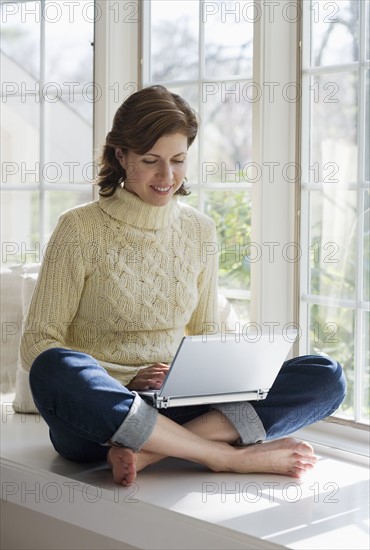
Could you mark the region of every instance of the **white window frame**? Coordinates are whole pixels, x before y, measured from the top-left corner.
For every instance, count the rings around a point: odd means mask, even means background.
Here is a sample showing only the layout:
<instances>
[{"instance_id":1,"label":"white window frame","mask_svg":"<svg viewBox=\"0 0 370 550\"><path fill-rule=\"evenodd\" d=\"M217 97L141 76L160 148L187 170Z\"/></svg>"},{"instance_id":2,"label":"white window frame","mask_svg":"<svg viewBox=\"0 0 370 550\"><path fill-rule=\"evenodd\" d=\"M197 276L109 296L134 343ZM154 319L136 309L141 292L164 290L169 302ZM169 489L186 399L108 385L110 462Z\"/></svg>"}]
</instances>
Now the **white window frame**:
<instances>
[{"instance_id":1,"label":"white window frame","mask_svg":"<svg viewBox=\"0 0 370 550\"><path fill-rule=\"evenodd\" d=\"M42 16L45 2L45 0L34 0L40 2L40 8L33 17L39 17L40 23L40 76L38 82L40 91L31 92L27 91L27 95L33 95L38 98L40 107L39 118L40 123L39 140L39 164L37 178L39 183L5 183L1 182L1 191L34 191L38 193L39 218L38 224L39 240L34 249L26 250L22 255L22 260L28 256L34 255L38 262L41 258L41 252L44 248L48 239L46 232L46 192L49 191L86 191L86 183L80 183L62 182L55 184L46 182L43 175L43 171L45 164L45 114L46 100L43 92L44 88L47 83L45 77L45 28L46 22L44 17ZM11 0L1 0L1 4L12 3ZM25 0L12 0L21 3ZM22 90L17 96L22 97ZM93 198L93 190L90 197ZM76 90L73 91L76 95Z\"/></svg>"},{"instance_id":2,"label":"white window frame","mask_svg":"<svg viewBox=\"0 0 370 550\"><path fill-rule=\"evenodd\" d=\"M94 65L94 80L98 88L102 93L99 101L94 104L94 127L93 131L94 151L98 152L105 141L106 135L110 131L114 115L117 109L127 96L140 87L139 76L139 69L140 5L139 0L95 0L98 12L100 16L96 18L95 24ZM94 187L94 197L98 198L98 189Z\"/></svg>"},{"instance_id":3,"label":"white window frame","mask_svg":"<svg viewBox=\"0 0 370 550\"><path fill-rule=\"evenodd\" d=\"M278 82L280 94L273 103L268 94L263 95L260 101L254 105L253 120L253 159L261 166L265 163L278 162L280 169L290 163L299 163L299 103L285 101L282 92L284 84L299 83L298 33L300 18L295 22L283 18L292 3L292 0L279 0L280 7L272 21L270 15L276 7L276 2L267 0L261 3L262 17L255 25L254 38L254 69L253 80L262 84ZM109 90L117 82L126 84L134 82L140 87L141 33L140 24L125 22L124 33L121 23L112 24L109 14L117 0L96 0L101 6L103 17L97 22L95 34L95 76L105 92L96 107L94 135L95 147L99 147L104 142L106 134L110 129L113 116L118 106ZM275 322L282 324L299 321L298 262L272 261L266 253L259 262L252 265L251 306L251 319L259 324ZM277 185L273 187L269 181L270 173L266 171L262 183L252 186L252 228L253 242L278 242L282 245L299 242L300 193L298 184L275 181ZM326 445L329 436L333 446L364 454L369 443L366 431L327 422L321 422L316 425L300 432L301 436ZM133 4L132 0L123 0L122 4ZM142 4L138 4L138 12L141 13Z\"/></svg>"},{"instance_id":4,"label":"white window frame","mask_svg":"<svg viewBox=\"0 0 370 550\"><path fill-rule=\"evenodd\" d=\"M349 308L355 312L355 353L354 358L355 370L354 421L335 418L333 422L366 430L368 426L359 421L361 416L362 388L363 376L362 369L355 366L363 364L363 349L362 340L364 331L363 320L363 313L370 310L370 303L363 300L363 259L362 246L364 234L361 219L364 208L362 191L369 188L369 182L365 182L364 149L363 144L365 137L366 70L370 69L370 62L366 60L365 28L366 24L365 10L369 10L368 3L360 2L360 26L359 61L348 64L318 67L309 67L309 48L303 48L302 69L302 147L309 147L307 140L310 130L305 124L310 124L309 115L305 120L303 112L309 112L310 106L309 88L308 83L311 77L317 75L353 71L357 71L359 84L358 91L358 153L357 164L358 182L349 183L349 189L357 191L357 205L360 221L357 225L356 276L356 285L357 291L355 299L351 300L309 294L309 260L310 256L309 229L309 191L314 190L323 190L323 184L316 182L310 184L305 176L309 171L306 157L302 154L302 170L303 180L301 186L301 237L302 257L300 275L300 325L302 329L302 339L300 349L300 354L307 353L309 346L309 305L314 304ZM309 40L310 2L302 2L302 16L301 41Z\"/></svg>"},{"instance_id":5,"label":"white window frame","mask_svg":"<svg viewBox=\"0 0 370 550\"><path fill-rule=\"evenodd\" d=\"M253 320L261 325L273 322L280 323L278 328L297 321L296 283L297 263L288 261L283 248L297 241L297 185L284 179L285 170L296 163L296 153L297 102L287 101L284 92L285 87L297 81L297 24L284 18L292 2L283 0L276 10L276 3L272 2L269 9L268 2L261 3L262 18L255 25L254 58L254 79L265 91L260 101L254 105L253 120L253 158L263 170L263 178L261 184L254 184L252 192L252 230L253 242L260 243L264 251L261 261L252 265L251 308ZM275 163L276 168L271 178L271 163ZM276 247L272 244L268 245L264 243L278 243ZM274 250L273 256L268 252Z\"/></svg>"}]
</instances>

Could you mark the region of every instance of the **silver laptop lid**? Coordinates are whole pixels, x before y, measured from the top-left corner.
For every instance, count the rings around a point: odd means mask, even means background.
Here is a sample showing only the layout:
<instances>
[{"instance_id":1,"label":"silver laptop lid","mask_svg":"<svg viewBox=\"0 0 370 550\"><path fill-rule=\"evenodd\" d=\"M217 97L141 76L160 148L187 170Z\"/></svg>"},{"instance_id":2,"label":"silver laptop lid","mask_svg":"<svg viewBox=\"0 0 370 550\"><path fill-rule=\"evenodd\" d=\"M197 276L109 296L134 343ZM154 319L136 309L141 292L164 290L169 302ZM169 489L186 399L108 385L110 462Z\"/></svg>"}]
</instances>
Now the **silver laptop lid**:
<instances>
[{"instance_id":1,"label":"silver laptop lid","mask_svg":"<svg viewBox=\"0 0 370 550\"><path fill-rule=\"evenodd\" d=\"M237 334L193 336L184 337L170 368L161 390L156 391L157 395L165 397L174 397L245 392L270 389L283 363L291 349L296 336L296 331L282 334L256 334L254 339L250 333L247 338Z\"/></svg>"}]
</instances>

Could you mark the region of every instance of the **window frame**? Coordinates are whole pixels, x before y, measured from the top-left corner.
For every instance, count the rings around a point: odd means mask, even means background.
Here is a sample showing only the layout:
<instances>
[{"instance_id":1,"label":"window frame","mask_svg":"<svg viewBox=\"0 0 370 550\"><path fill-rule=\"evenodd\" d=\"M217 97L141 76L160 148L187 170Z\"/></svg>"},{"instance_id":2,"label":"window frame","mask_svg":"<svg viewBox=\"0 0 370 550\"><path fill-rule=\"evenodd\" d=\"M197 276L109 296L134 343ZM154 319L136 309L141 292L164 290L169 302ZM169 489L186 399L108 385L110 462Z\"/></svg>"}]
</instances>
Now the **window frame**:
<instances>
[{"instance_id":1,"label":"window frame","mask_svg":"<svg viewBox=\"0 0 370 550\"><path fill-rule=\"evenodd\" d=\"M140 55L139 46L141 29L140 24L141 12L139 0L124 0L120 4L115 0L95 0L100 16L95 19L94 64L94 81L102 92L101 97L94 104L93 134L94 150L97 155L111 128L113 117L118 107L130 93L137 90L141 85L139 77L139 65ZM98 199L99 191L95 185L94 190L94 198Z\"/></svg>"},{"instance_id":2,"label":"window frame","mask_svg":"<svg viewBox=\"0 0 370 550\"><path fill-rule=\"evenodd\" d=\"M299 323L302 328L302 338L299 350L300 354L307 353L309 348L309 306L315 304L327 306L344 307L354 311L355 320L354 355L355 372L354 391L354 420L338 416L329 417L326 424L335 423L343 426L343 433L350 427L365 431L369 429L368 425L360 420L361 416L362 392L362 381L363 349L362 344L363 324L363 315L370 310L370 303L363 300L363 249L364 235L362 219L363 215L363 192L369 188L369 182L365 182L364 143L365 138L366 86L366 71L370 69L370 61L366 59L366 12L369 17L370 7L368 2L360 2L359 29L359 58L356 62L316 67L311 67L309 59L310 51L309 44L305 49L305 40L309 41L310 25L310 2L302 2L302 19L299 28L300 58L300 85L302 92L302 99L300 107L300 145L298 155L302 175L300 208L301 217L300 228L300 244L302 251L302 259L300 263L300 294ZM305 155L301 151L310 149L309 138L311 133L310 102L307 81L315 75L357 71L359 97L357 118L359 127L358 138L357 173L357 182L350 182L348 189L357 191L357 206L358 218L361 223L357 223L356 270L356 297L352 300L309 294L310 244L309 195L311 191L324 189L322 183L309 183L305 176L309 171L309 153ZM330 428L324 427L321 432L326 433ZM357 364L362 366L356 369ZM338 428L334 428L338 433Z\"/></svg>"},{"instance_id":3,"label":"window frame","mask_svg":"<svg viewBox=\"0 0 370 550\"><path fill-rule=\"evenodd\" d=\"M46 229L47 222L46 221L47 209L46 194L48 191L59 192L65 191L72 192L77 192L86 191L88 183L81 183L61 182L57 184L49 183L44 179L43 172L45 165L45 152L46 148L45 135L45 112L47 104L43 91L46 84L48 84L45 77L45 33L46 19L42 16L46 0L33 0L39 3L39 7L38 14L40 18L39 22L40 26L40 43L39 47L40 65L40 72L39 79L35 79L35 84L39 83L39 91L32 92L26 91L25 94L38 97L39 111L38 117L39 125L39 138L38 136L39 150L37 174L38 183L5 183L1 182L1 191L9 191L20 192L25 191L38 193L37 200L39 210L38 229L39 237L38 241L34 243L35 247L22 253L22 262L25 257L34 255L36 261L40 261L42 253L48 240ZM14 95L21 98L25 97L22 91ZM25 3L24 0L14 0L20 4ZM94 125L95 103L93 109L93 125ZM6 4L8 0L2 0L1 4ZM93 52L93 65L95 65L95 56ZM93 197L93 189L91 189L91 200ZM90 162L94 162L93 155ZM76 89L72 92L76 95ZM25 0L31 2L32 0Z\"/></svg>"}]
</instances>

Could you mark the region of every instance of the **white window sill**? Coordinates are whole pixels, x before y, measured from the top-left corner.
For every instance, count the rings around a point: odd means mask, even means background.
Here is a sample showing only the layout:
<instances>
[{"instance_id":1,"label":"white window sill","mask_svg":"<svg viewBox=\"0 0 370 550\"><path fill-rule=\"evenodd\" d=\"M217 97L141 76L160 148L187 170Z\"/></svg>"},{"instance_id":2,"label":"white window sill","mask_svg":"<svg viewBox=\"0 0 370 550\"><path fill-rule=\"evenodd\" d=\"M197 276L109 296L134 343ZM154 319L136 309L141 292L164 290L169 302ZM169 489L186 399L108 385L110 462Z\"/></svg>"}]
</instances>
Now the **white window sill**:
<instances>
[{"instance_id":1,"label":"white window sill","mask_svg":"<svg viewBox=\"0 0 370 550\"><path fill-rule=\"evenodd\" d=\"M300 438L308 441L314 445L316 449L320 449L328 455L334 458L342 458L350 462L366 466L369 462L370 438L369 427L358 428L340 423L340 420L336 420L334 416L329 421L322 421L298 431L295 435Z\"/></svg>"}]
</instances>

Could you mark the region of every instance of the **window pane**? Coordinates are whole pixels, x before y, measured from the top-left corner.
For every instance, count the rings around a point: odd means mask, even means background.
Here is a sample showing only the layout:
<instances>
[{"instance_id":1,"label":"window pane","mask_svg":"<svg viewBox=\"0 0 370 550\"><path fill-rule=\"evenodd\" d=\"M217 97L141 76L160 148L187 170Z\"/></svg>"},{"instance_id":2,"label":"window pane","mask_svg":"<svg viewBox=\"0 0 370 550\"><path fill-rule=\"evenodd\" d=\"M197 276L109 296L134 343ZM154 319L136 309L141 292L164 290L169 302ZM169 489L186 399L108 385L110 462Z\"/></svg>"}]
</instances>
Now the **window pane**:
<instances>
[{"instance_id":1,"label":"window pane","mask_svg":"<svg viewBox=\"0 0 370 550\"><path fill-rule=\"evenodd\" d=\"M38 262L42 260L43 251L40 241L39 225L40 213L39 194L36 190L32 192L22 191L1 191L1 222L2 264L6 264ZM66 210L78 205L91 201L92 191L90 185L86 185L86 191L45 191L45 211L46 216L45 239L48 240L57 223L59 215Z\"/></svg>"},{"instance_id":2,"label":"window pane","mask_svg":"<svg viewBox=\"0 0 370 550\"><path fill-rule=\"evenodd\" d=\"M40 261L40 238L38 225L39 217L39 205L37 192L22 191L1 191L1 233L2 255L2 265L9 265L17 263L29 263Z\"/></svg>"},{"instance_id":3,"label":"window pane","mask_svg":"<svg viewBox=\"0 0 370 550\"><path fill-rule=\"evenodd\" d=\"M0 11L2 19L1 32L1 70L2 74L1 123L1 156L3 164L2 175L2 183L9 184L34 183L39 181L39 122L40 104L39 93L40 57L39 53L40 41L40 6L40 2L28 2L10 6L0 5ZM37 15L32 15L32 10Z\"/></svg>"},{"instance_id":4,"label":"window pane","mask_svg":"<svg viewBox=\"0 0 370 550\"><path fill-rule=\"evenodd\" d=\"M194 208L198 208L198 193L190 188L191 194L187 196L179 196L179 200L190 206L191 206Z\"/></svg>"},{"instance_id":5,"label":"window pane","mask_svg":"<svg viewBox=\"0 0 370 550\"><path fill-rule=\"evenodd\" d=\"M344 184L357 181L357 111L358 81L355 73L333 74L314 77L310 89L312 121L310 176L310 183L316 183L321 182L328 183L333 186L337 183Z\"/></svg>"},{"instance_id":6,"label":"window pane","mask_svg":"<svg viewBox=\"0 0 370 550\"><path fill-rule=\"evenodd\" d=\"M93 23L94 15L92 2L84 0L74 6L74 10L69 9L67 4L58 6L53 2L46 2L45 7L47 15L45 26L45 83L44 88L45 110L44 155L45 163L43 174L45 183L72 183L91 182L92 174L92 122L94 98L93 73Z\"/></svg>"},{"instance_id":7,"label":"window pane","mask_svg":"<svg viewBox=\"0 0 370 550\"><path fill-rule=\"evenodd\" d=\"M366 57L369 61L370 57L370 7L369 2L366 2L365 7L365 11L366 31L365 37L366 51Z\"/></svg>"},{"instance_id":8,"label":"window pane","mask_svg":"<svg viewBox=\"0 0 370 550\"><path fill-rule=\"evenodd\" d=\"M316 191L310 192L310 293L314 294L339 298L355 299L356 261L356 244L357 216L356 212L357 196L355 191L339 190L330 190L326 192Z\"/></svg>"},{"instance_id":9,"label":"window pane","mask_svg":"<svg viewBox=\"0 0 370 550\"><path fill-rule=\"evenodd\" d=\"M364 191L364 240L363 247L364 253L363 257L364 275L364 289L363 287L364 301L370 302L370 191Z\"/></svg>"},{"instance_id":10,"label":"window pane","mask_svg":"<svg viewBox=\"0 0 370 550\"><path fill-rule=\"evenodd\" d=\"M47 0L45 4L45 80L47 84L56 83L60 88L69 91L68 96L83 93L84 86L93 81L93 24L94 18L93 3L89 0L81 0L73 6L68 6L67 2L58 3Z\"/></svg>"},{"instance_id":11,"label":"window pane","mask_svg":"<svg viewBox=\"0 0 370 550\"><path fill-rule=\"evenodd\" d=\"M310 314L309 331L310 336L309 353L316 354L324 353L333 357L342 365L346 376L348 388L345 400L341 406L341 416L354 417L354 328L355 320L354 311L348 309L314 305L310 305Z\"/></svg>"},{"instance_id":12,"label":"window pane","mask_svg":"<svg viewBox=\"0 0 370 550\"><path fill-rule=\"evenodd\" d=\"M205 139L204 144L203 183L220 182L246 182L248 178L248 164L251 160L252 148L252 105L244 91L247 84L242 82L226 83L225 82L213 83L214 93L207 95L205 99L203 120ZM227 138L224 131L229 127ZM225 91L225 83L229 91Z\"/></svg>"},{"instance_id":13,"label":"window pane","mask_svg":"<svg viewBox=\"0 0 370 550\"><path fill-rule=\"evenodd\" d=\"M15 185L29 183L38 183L40 179L39 175L40 137L39 117L40 109L40 103L37 101L38 97L30 95L22 98L20 96L8 97L1 104L1 142L0 147L2 163L2 183Z\"/></svg>"},{"instance_id":14,"label":"window pane","mask_svg":"<svg viewBox=\"0 0 370 550\"><path fill-rule=\"evenodd\" d=\"M348 63L358 60L358 52L359 0L342 0L334 2L324 2L314 0L311 4L311 64L317 66Z\"/></svg>"},{"instance_id":15,"label":"window pane","mask_svg":"<svg viewBox=\"0 0 370 550\"><path fill-rule=\"evenodd\" d=\"M2 20L1 39L1 65L3 81L1 103L1 130L2 184L12 184L14 192L4 191L2 195L3 225L3 241L17 243L13 257L23 262L40 261L40 251L56 222L56 217L53 213L92 199L92 186L87 184L86 189L82 194L75 190L68 194L69 200L65 200L64 192L53 196L45 191L44 184L91 182L93 173L92 122L94 101L93 92L93 60L94 2L87 0L76 2L46 2L2 2L0 6ZM16 187L25 184L33 184L34 190L24 191ZM49 215L49 197L52 197L51 215Z\"/></svg>"},{"instance_id":16,"label":"window pane","mask_svg":"<svg viewBox=\"0 0 370 550\"><path fill-rule=\"evenodd\" d=\"M15 82L21 86L22 81L25 85L29 76L34 80L39 80L40 76L40 58L39 51L40 45L41 7L40 2L19 2L10 6L3 3L0 6L1 28L1 56L3 65L3 55L13 66L12 72L23 72L23 79L16 78Z\"/></svg>"},{"instance_id":17,"label":"window pane","mask_svg":"<svg viewBox=\"0 0 370 550\"><path fill-rule=\"evenodd\" d=\"M86 191L45 191L46 224L45 233L48 240L57 223L59 215L65 211L78 205L90 202L92 195L91 185L86 185Z\"/></svg>"},{"instance_id":18,"label":"window pane","mask_svg":"<svg viewBox=\"0 0 370 550\"><path fill-rule=\"evenodd\" d=\"M199 113L199 89L197 84L191 84L193 85L179 86L175 86L167 87L170 91L183 97L196 112ZM198 183L198 169L199 165L198 144L198 136L197 136L190 148L188 153L187 172L187 177L190 185L194 185Z\"/></svg>"},{"instance_id":19,"label":"window pane","mask_svg":"<svg viewBox=\"0 0 370 550\"><path fill-rule=\"evenodd\" d=\"M215 222L217 227L219 251L220 255L219 272L219 286L230 289L249 289L250 285L250 264L252 257L252 251L249 250L251 226L251 200L249 192L232 192L226 193L219 191L205 193L205 213L209 215Z\"/></svg>"},{"instance_id":20,"label":"window pane","mask_svg":"<svg viewBox=\"0 0 370 550\"><path fill-rule=\"evenodd\" d=\"M152 0L150 4L151 8L151 80L153 84L165 81L174 81L194 79L198 78L198 66L199 4L199 0L177 0L173 3L166 0Z\"/></svg>"},{"instance_id":21,"label":"window pane","mask_svg":"<svg viewBox=\"0 0 370 550\"><path fill-rule=\"evenodd\" d=\"M92 166L92 124L80 115L79 112L63 101L58 101L54 103L45 103L45 139L44 152L45 164L43 168L43 181L48 184L69 183L91 183L93 175Z\"/></svg>"},{"instance_id":22,"label":"window pane","mask_svg":"<svg viewBox=\"0 0 370 550\"><path fill-rule=\"evenodd\" d=\"M227 76L242 76L246 78L252 77L253 33L253 22L256 17L255 8L250 0L237 1L223 0L217 0L213 2L204 2L203 7L203 16L205 39L205 72L206 78L221 78Z\"/></svg>"},{"instance_id":23,"label":"window pane","mask_svg":"<svg viewBox=\"0 0 370 550\"><path fill-rule=\"evenodd\" d=\"M366 96L366 103L365 126L365 140L364 147L365 155L364 153L365 169L365 179L368 183L370 180L370 153L369 155L370 147L370 70L366 70L366 86L365 90Z\"/></svg>"},{"instance_id":24,"label":"window pane","mask_svg":"<svg viewBox=\"0 0 370 550\"><path fill-rule=\"evenodd\" d=\"M361 421L369 423L370 417L370 350L370 312L364 312L364 330L363 347L364 383L362 399L362 409L361 414L362 416Z\"/></svg>"}]
</instances>

